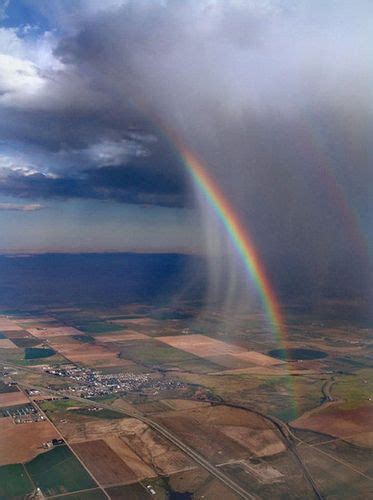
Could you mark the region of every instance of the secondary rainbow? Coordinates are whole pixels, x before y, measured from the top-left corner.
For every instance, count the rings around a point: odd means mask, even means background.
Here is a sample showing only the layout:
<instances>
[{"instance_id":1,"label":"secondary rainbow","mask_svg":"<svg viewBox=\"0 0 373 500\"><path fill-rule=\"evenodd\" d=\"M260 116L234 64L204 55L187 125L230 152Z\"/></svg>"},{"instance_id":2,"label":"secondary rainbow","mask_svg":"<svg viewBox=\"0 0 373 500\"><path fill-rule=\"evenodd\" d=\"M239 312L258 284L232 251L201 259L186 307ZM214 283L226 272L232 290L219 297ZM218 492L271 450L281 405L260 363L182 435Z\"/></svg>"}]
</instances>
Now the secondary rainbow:
<instances>
[{"instance_id":1,"label":"secondary rainbow","mask_svg":"<svg viewBox=\"0 0 373 500\"><path fill-rule=\"evenodd\" d=\"M232 242L244 265L247 274L249 278L254 284L259 294L267 316L277 340L284 346L285 338L285 332L283 320L279 305L265 272L262 264L252 242L248 232L240 221L221 190L195 154L183 146L179 143L177 148L184 165L190 173L195 183L206 198L208 202L213 208L221 222L225 228Z\"/></svg>"}]
</instances>

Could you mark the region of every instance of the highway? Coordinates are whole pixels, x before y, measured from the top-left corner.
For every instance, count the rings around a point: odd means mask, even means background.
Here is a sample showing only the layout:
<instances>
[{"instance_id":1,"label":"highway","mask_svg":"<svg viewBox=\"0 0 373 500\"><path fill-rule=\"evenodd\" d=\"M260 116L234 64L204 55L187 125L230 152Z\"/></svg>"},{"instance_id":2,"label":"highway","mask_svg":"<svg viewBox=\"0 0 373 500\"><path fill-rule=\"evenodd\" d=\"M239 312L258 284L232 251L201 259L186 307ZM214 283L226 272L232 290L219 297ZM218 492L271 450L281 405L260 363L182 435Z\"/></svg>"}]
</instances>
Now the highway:
<instances>
[{"instance_id":1,"label":"highway","mask_svg":"<svg viewBox=\"0 0 373 500\"><path fill-rule=\"evenodd\" d=\"M229 488L242 498L249 500L258 500L258 496L248 492L215 465L210 462L196 451L184 443L176 436L163 426L157 422L144 416L138 412L132 412L121 410L92 399L88 399L68 394L61 394L60 392L43 387L31 384L24 384L18 381L16 383L21 387L25 389L31 389L56 396L60 398L65 396L72 400L89 404L94 404L100 407L123 414L123 416L137 419L145 423L151 428L161 435L191 458L195 462L209 472L213 476L220 480L223 484ZM26 371L36 373L31 369L14 365L6 362L6 366L18 371Z\"/></svg>"},{"instance_id":2,"label":"highway","mask_svg":"<svg viewBox=\"0 0 373 500\"><path fill-rule=\"evenodd\" d=\"M310 485L315 495L318 500L323 500L323 497L318 487L308 469L303 462L296 449L295 441L300 441L293 433L288 425L284 422L276 417L265 414L251 407L242 405L237 403L230 402L218 403L214 402L215 405L222 405L250 411L259 415L273 424L279 431L287 448L291 451L294 457L298 463Z\"/></svg>"},{"instance_id":3,"label":"highway","mask_svg":"<svg viewBox=\"0 0 373 500\"><path fill-rule=\"evenodd\" d=\"M115 411L122 414L127 417L135 418L145 423L154 430L171 442L211 474L222 482L242 498L249 499L258 499L258 496L246 491L226 474L193 449L188 446L166 428L157 422L152 420L138 412L131 412L115 408L109 405L105 405L101 401L97 401L68 394L66 394L70 399L89 404L94 403L103 408ZM233 402L225 402L219 403L215 401L209 401L215 405L219 405L228 406L256 413L270 422L277 428L286 446L292 453L295 459L302 470L314 493L315 497L319 500L323 500L323 496L319 490L317 485L298 453L296 447L295 442L300 440L293 433L288 425L278 418L260 412L254 408ZM66 395L59 392L40 386L26 385L16 382L21 386L49 393L59 397ZM14 369L24 371L35 373L34 369L14 365L7 363L6 365ZM330 388L331 385L327 387L327 392Z\"/></svg>"}]
</instances>

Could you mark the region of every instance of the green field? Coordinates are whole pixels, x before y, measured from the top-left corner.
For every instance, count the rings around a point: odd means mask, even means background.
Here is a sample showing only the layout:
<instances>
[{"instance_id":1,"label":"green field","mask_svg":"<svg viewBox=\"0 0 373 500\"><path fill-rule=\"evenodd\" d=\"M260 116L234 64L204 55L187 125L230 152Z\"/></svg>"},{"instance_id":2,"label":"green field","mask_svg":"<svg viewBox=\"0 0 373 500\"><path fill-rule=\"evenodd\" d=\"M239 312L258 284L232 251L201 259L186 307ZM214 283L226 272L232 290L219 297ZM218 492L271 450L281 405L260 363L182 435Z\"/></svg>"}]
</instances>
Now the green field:
<instances>
[{"instance_id":1,"label":"green field","mask_svg":"<svg viewBox=\"0 0 373 500\"><path fill-rule=\"evenodd\" d=\"M85 333L96 335L108 333L123 330L123 327L120 325L114 324L98 321L91 322L81 323L76 327Z\"/></svg>"},{"instance_id":2,"label":"green field","mask_svg":"<svg viewBox=\"0 0 373 500\"><path fill-rule=\"evenodd\" d=\"M71 407L76 407L80 406L85 407L84 403L78 401L74 401L69 399L59 399L61 400L48 401L44 401L40 403L41 408L46 412L51 411L53 412L64 411Z\"/></svg>"},{"instance_id":3,"label":"green field","mask_svg":"<svg viewBox=\"0 0 373 500\"><path fill-rule=\"evenodd\" d=\"M113 410L105 409L104 409L97 411L90 411L87 409L82 408L82 409L72 411L76 414L92 417L106 419L119 419L123 418L123 414L120 413Z\"/></svg>"},{"instance_id":4,"label":"green field","mask_svg":"<svg viewBox=\"0 0 373 500\"><path fill-rule=\"evenodd\" d=\"M19 390L14 386L9 386L9 385L4 383L4 382L0 380L0 393L7 393L12 392L16 392Z\"/></svg>"},{"instance_id":5,"label":"green field","mask_svg":"<svg viewBox=\"0 0 373 500\"><path fill-rule=\"evenodd\" d=\"M144 486L138 483L133 484L120 486L116 486L108 488L106 490L112 500L120 500L124 499L133 500L143 500L147 498L151 498L151 495L147 491ZM162 487L158 486L156 490L157 494L155 498L161 500L165 500L169 497L166 492ZM151 484L154 488L154 480L146 480L144 482L146 485ZM181 495L179 498L182 499Z\"/></svg>"},{"instance_id":6,"label":"green field","mask_svg":"<svg viewBox=\"0 0 373 500\"><path fill-rule=\"evenodd\" d=\"M12 342L18 347L22 348L26 348L33 347L41 343L39 339L32 338L26 337L22 337L20 338L16 338L12 339Z\"/></svg>"},{"instance_id":7,"label":"green field","mask_svg":"<svg viewBox=\"0 0 373 500\"><path fill-rule=\"evenodd\" d=\"M368 369L357 370L354 374L348 375L343 375L339 376L331 390L333 396L342 401L338 406L339 409L348 410L352 410L360 407L363 405L369 404L369 398L371 397L373 389L373 371Z\"/></svg>"},{"instance_id":8,"label":"green field","mask_svg":"<svg viewBox=\"0 0 373 500\"><path fill-rule=\"evenodd\" d=\"M97 411L90 411L87 409L93 405L88 403L87 405L83 403L78 401L68 400L58 400L56 401L45 401L40 404L41 408L47 413L54 412L63 412L73 407L75 408L80 407L82 408L78 409L70 410L68 414L75 415L82 415L94 418L113 419L118 419L123 418L122 414L113 410L108 409L104 409ZM101 398L106 403L112 398ZM50 414L51 418L54 417Z\"/></svg>"},{"instance_id":9,"label":"green field","mask_svg":"<svg viewBox=\"0 0 373 500\"><path fill-rule=\"evenodd\" d=\"M74 493L66 495L60 496L59 499L62 500L102 500L107 498L103 492L99 489L94 489L89 491L78 493Z\"/></svg>"},{"instance_id":10,"label":"green field","mask_svg":"<svg viewBox=\"0 0 373 500\"><path fill-rule=\"evenodd\" d=\"M13 464L13 465L0 466L0 500L4 500L12 498L15 499L22 499L29 493L33 491L34 487L28 477L24 467L22 464Z\"/></svg>"},{"instance_id":11,"label":"green field","mask_svg":"<svg viewBox=\"0 0 373 500\"><path fill-rule=\"evenodd\" d=\"M26 347L25 350L25 359L27 360L31 359L44 358L53 356L53 355L57 353L52 349L48 348L42 348Z\"/></svg>"},{"instance_id":12,"label":"green field","mask_svg":"<svg viewBox=\"0 0 373 500\"><path fill-rule=\"evenodd\" d=\"M49 496L97 487L96 484L67 446L60 446L48 452L39 455L31 461L26 464L27 471L37 487L40 487L44 495Z\"/></svg>"},{"instance_id":13,"label":"green field","mask_svg":"<svg viewBox=\"0 0 373 500\"><path fill-rule=\"evenodd\" d=\"M82 343L94 343L95 341L94 337L93 337L89 335L73 335L72 337L73 339L78 341Z\"/></svg>"},{"instance_id":14,"label":"green field","mask_svg":"<svg viewBox=\"0 0 373 500\"><path fill-rule=\"evenodd\" d=\"M137 363L152 367L155 365L160 365L175 366L179 367L180 363L188 363L196 361L201 361L201 359L193 355L180 350L158 341L150 339L148 340L134 341L126 343L121 350L120 357L131 360Z\"/></svg>"}]
</instances>

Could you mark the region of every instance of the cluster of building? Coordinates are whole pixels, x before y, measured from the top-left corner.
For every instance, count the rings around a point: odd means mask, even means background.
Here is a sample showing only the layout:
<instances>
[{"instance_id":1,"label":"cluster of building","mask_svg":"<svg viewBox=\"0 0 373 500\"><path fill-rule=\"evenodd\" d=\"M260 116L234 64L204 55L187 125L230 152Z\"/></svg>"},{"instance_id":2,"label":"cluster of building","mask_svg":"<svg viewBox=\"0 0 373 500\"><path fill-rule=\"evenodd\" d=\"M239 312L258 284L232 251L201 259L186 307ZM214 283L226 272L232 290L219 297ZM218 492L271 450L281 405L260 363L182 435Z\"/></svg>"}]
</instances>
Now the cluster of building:
<instances>
[{"instance_id":1,"label":"cluster of building","mask_svg":"<svg viewBox=\"0 0 373 500\"><path fill-rule=\"evenodd\" d=\"M52 368L46 368L45 372L52 375L60 377L65 377L75 382L68 386L68 391L73 393L81 397L91 398L119 393L123 393L143 391L151 391L155 393L166 390L179 389L186 387L184 383L177 380L169 379L156 379L151 374L143 373L126 372L115 374L104 374L98 371L88 368L83 368L73 365Z\"/></svg>"},{"instance_id":2,"label":"cluster of building","mask_svg":"<svg viewBox=\"0 0 373 500\"><path fill-rule=\"evenodd\" d=\"M43 447L47 449L51 448L65 444L65 443L64 439L60 438L56 438L46 442L43 442Z\"/></svg>"},{"instance_id":3,"label":"cluster of building","mask_svg":"<svg viewBox=\"0 0 373 500\"><path fill-rule=\"evenodd\" d=\"M45 420L44 416L37 408L30 404L22 406L15 406L10 408L6 408L2 410L3 416L12 418L14 423L17 424L30 423Z\"/></svg>"}]
</instances>

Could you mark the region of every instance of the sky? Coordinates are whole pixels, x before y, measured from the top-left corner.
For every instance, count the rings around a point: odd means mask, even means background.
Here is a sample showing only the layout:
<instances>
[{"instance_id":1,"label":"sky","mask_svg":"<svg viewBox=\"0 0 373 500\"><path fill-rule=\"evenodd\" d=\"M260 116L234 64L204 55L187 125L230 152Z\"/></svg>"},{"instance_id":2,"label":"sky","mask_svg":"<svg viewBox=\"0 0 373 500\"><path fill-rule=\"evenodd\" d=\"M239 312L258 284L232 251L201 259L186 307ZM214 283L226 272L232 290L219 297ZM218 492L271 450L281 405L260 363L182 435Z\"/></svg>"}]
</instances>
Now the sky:
<instances>
[{"instance_id":1,"label":"sky","mask_svg":"<svg viewBox=\"0 0 373 500\"><path fill-rule=\"evenodd\" d=\"M179 155L174 138L198 155L208 172L213 177L252 236L255 245L267 268L287 283L289 272L316 284L345 272L347 281L359 281L371 264L369 256L373 248L372 215L373 55L371 49L373 3L369 0L188 0L7 0L0 2L0 248L2 252L25 251L176 251L220 254L234 252L212 210L191 179Z\"/></svg>"}]
</instances>

